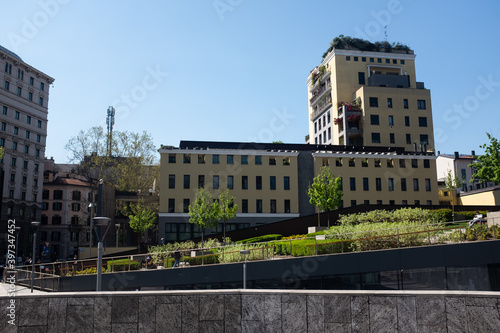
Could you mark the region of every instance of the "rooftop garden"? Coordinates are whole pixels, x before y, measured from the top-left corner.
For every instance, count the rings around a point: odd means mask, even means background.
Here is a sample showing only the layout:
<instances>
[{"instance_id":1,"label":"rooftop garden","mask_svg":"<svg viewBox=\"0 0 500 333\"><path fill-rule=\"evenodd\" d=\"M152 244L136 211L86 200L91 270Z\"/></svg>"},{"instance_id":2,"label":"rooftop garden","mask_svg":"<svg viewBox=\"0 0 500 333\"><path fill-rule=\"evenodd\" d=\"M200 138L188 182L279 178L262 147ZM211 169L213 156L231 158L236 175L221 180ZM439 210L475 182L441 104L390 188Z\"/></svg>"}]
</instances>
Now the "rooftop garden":
<instances>
[{"instance_id":1,"label":"rooftop garden","mask_svg":"<svg viewBox=\"0 0 500 333\"><path fill-rule=\"evenodd\" d=\"M402 51L407 53L411 53L412 51L409 46L406 45L399 42L390 44L388 41L380 41L373 43L369 41L363 39L350 37L350 36L339 35L339 36L334 38L330 44L330 46L327 50L323 55L323 59L334 49L349 49L362 51L385 52Z\"/></svg>"}]
</instances>

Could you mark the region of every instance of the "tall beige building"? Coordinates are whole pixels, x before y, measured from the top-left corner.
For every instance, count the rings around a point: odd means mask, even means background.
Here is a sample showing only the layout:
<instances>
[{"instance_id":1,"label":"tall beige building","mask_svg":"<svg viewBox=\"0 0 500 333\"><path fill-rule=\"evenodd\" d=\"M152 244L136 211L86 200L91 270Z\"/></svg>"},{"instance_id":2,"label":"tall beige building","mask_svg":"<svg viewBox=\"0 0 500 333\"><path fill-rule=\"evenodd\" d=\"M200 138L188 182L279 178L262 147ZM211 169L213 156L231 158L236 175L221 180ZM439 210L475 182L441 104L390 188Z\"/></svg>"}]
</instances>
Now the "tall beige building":
<instances>
[{"instance_id":1,"label":"tall beige building","mask_svg":"<svg viewBox=\"0 0 500 333\"><path fill-rule=\"evenodd\" d=\"M42 199L41 197L44 168L44 159L47 131L47 123L49 92L50 86L54 79L23 61L18 55L0 46L0 69L2 76L0 87L0 146L4 147L4 157L0 162L1 173L0 178L2 201L0 225L0 243L7 244L8 236L6 232L8 220L15 221L15 226L19 228L18 255L29 255L31 251L31 221L39 221L41 216L40 208ZM0 247L0 255L4 255L7 247Z\"/></svg>"},{"instance_id":2,"label":"tall beige building","mask_svg":"<svg viewBox=\"0 0 500 333\"><path fill-rule=\"evenodd\" d=\"M353 46L346 46L342 49L334 48L326 54L321 64L312 70L307 81L309 105L309 134L307 142L311 144L326 144L356 146L404 147L407 151L434 151L433 125L430 92L423 83L416 80L415 61L414 51L407 49L387 49L368 48L363 44L363 49L372 49L372 51L362 51Z\"/></svg>"}]
</instances>

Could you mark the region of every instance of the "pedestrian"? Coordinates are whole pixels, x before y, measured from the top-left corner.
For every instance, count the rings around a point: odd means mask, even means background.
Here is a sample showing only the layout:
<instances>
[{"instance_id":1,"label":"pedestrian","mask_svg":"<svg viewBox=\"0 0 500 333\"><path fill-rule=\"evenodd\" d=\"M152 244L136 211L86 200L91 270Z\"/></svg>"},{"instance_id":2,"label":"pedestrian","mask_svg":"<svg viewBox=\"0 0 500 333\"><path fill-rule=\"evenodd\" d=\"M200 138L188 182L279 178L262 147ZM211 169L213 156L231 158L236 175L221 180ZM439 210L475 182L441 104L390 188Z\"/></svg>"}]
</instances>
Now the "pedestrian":
<instances>
[{"instance_id":1,"label":"pedestrian","mask_svg":"<svg viewBox=\"0 0 500 333\"><path fill-rule=\"evenodd\" d=\"M174 253L174 263L173 267L179 267L180 263L180 259L181 255L179 250L179 246Z\"/></svg>"}]
</instances>

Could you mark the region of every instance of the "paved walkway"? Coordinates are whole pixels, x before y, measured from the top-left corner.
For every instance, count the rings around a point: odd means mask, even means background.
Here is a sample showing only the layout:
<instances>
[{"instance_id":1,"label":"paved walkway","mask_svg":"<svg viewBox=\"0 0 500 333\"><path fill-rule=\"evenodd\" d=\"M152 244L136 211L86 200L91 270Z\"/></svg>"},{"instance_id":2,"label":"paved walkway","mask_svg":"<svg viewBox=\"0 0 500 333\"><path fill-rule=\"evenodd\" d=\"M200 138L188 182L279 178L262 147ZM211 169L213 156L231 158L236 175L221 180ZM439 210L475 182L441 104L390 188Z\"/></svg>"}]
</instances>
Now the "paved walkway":
<instances>
[{"instance_id":1,"label":"paved walkway","mask_svg":"<svg viewBox=\"0 0 500 333\"><path fill-rule=\"evenodd\" d=\"M32 293L31 292L31 288L22 286L16 285L15 285L15 295L28 294ZM0 297L5 296L9 296L9 290L11 287L11 285L7 283L0 283ZM34 289L32 294L46 294L46 292L37 290L38 289Z\"/></svg>"}]
</instances>

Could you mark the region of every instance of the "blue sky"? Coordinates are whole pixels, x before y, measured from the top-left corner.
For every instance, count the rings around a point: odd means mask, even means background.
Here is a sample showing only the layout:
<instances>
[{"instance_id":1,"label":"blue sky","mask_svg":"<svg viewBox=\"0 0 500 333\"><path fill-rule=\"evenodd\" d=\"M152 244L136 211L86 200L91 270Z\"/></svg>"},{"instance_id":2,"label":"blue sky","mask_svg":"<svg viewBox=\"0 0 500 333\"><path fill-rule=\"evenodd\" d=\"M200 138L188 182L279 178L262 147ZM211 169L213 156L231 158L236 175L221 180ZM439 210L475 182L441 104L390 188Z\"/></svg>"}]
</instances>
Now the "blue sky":
<instances>
[{"instance_id":1,"label":"blue sky","mask_svg":"<svg viewBox=\"0 0 500 333\"><path fill-rule=\"evenodd\" d=\"M487 142L486 132L500 138L500 67L498 62L499 46L498 42L500 1L443 1L409 0L367 1L288 0L130 1L25 0L4 3L0 29L0 45L14 51L26 62L56 79L50 93L46 157L53 156L58 163L66 163L68 154L63 147L78 131L105 124L107 108L112 105L116 108L115 131L150 132L158 148L161 144L178 146L180 140L203 140L268 142L275 140L302 144L308 129L307 93L306 79L311 69L318 65L331 40L341 34L365 38L373 42L386 39L390 42L403 42L416 51L417 80L431 90L436 146L442 153L482 151L478 146Z\"/></svg>"}]
</instances>

